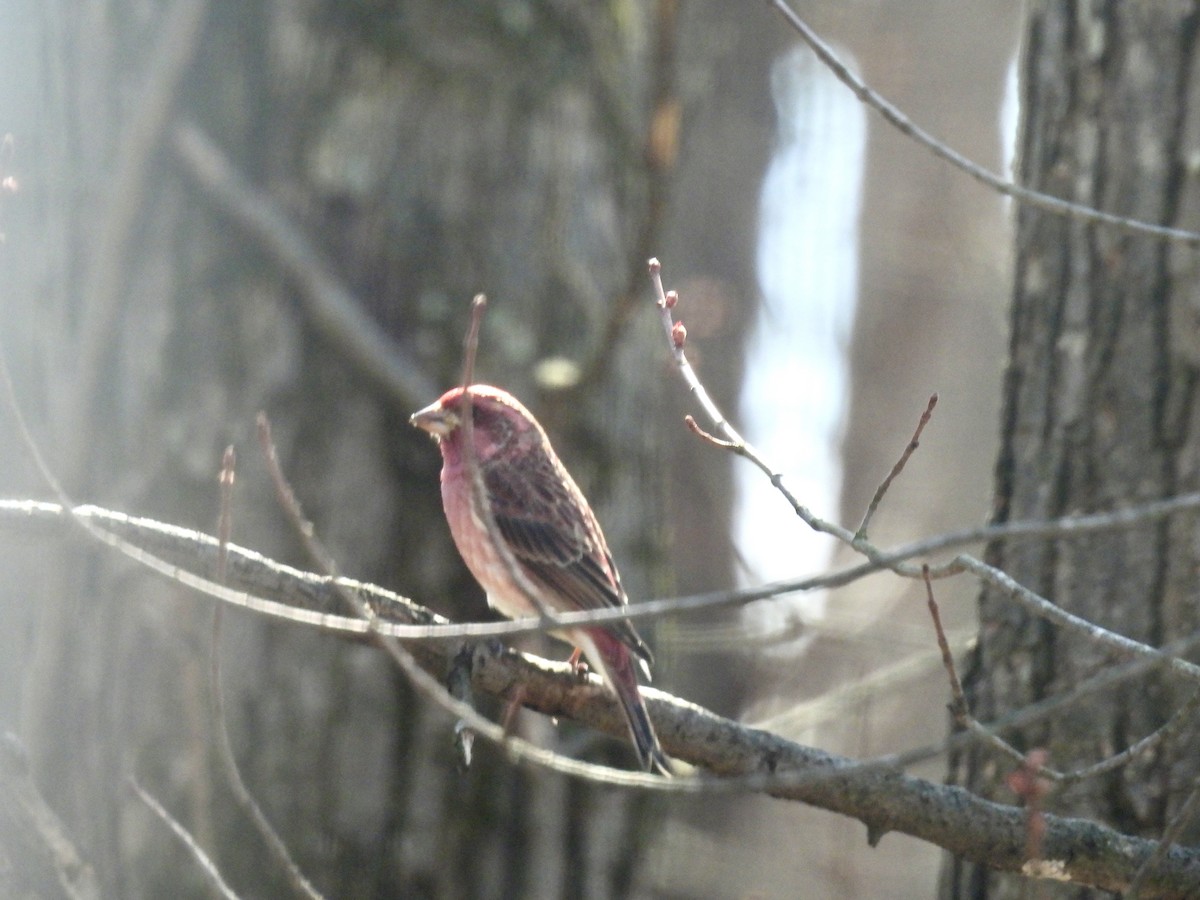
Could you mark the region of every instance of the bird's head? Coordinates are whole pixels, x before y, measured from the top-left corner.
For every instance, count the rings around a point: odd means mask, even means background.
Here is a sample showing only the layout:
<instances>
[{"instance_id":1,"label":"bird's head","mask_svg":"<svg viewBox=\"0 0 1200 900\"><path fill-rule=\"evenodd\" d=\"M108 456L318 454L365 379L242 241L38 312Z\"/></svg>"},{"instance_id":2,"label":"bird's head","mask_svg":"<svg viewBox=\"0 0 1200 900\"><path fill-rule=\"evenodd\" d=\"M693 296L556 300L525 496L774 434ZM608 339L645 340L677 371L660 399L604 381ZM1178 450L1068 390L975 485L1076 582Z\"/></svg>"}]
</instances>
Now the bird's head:
<instances>
[{"instance_id":1,"label":"bird's head","mask_svg":"<svg viewBox=\"0 0 1200 900\"><path fill-rule=\"evenodd\" d=\"M522 435L533 431L539 438L542 433L539 425L526 408L512 395L500 389L489 385L476 384L465 390L460 386L446 392L435 402L413 414L408 421L434 437L449 460L451 454L456 456L461 446L462 424L465 417L464 403L471 402L472 426L476 451L480 459L487 459Z\"/></svg>"}]
</instances>

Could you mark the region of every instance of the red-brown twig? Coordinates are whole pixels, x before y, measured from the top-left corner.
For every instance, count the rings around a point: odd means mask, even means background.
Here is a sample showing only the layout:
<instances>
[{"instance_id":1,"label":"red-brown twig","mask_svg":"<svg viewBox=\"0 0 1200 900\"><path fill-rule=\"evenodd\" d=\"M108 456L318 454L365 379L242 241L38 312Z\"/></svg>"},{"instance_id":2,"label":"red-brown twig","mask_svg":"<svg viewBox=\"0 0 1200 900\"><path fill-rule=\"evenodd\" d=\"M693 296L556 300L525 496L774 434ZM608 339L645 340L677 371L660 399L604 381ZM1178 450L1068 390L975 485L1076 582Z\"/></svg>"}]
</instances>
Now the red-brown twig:
<instances>
[{"instance_id":1,"label":"red-brown twig","mask_svg":"<svg viewBox=\"0 0 1200 900\"><path fill-rule=\"evenodd\" d=\"M739 454L743 454L744 445L721 439L703 429L690 414L684 416L684 422L690 431L712 446Z\"/></svg>"},{"instance_id":2,"label":"red-brown twig","mask_svg":"<svg viewBox=\"0 0 1200 900\"><path fill-rule=\"evenodd\" d=\"M1024 755L994 732L975 720L971 713L955 665L952 652L945 634L940 617L940 611L935 599L928 565L923 565L922 570L927 596L927 604L934 627L937 641L950 686L952 699L949 707L956 726L961 730L974 735L981 743L994 749L1018 762L1023 761ZM1056 778L1062 777L1060 773L1049 773Z\"/></svg>"},{"instance_id":3,"label":"red-brown twig","mask_svg":"<svg viewBox=\"0 0 1200 900\"><path fill-rule=\"evenodd\" d=\"M931 418L934 409L938 401L938 394L933 392L928 401L927 406L920 418L910 441L888 475L877 489L855 534L855 538L859 540L866 539L869 525L889 487L894 480L903 470L908 460L918 448L921 434ZM923 577L928 578L928 567L923 570Z\"/></svg>"},{"instance_id":4,"label":"red-brown twig","mask_svg":"<svg viewBox=\"0 0 1200 900\"><path fill-rule=\"evenodd\" d=\"M213 727L221 768L235 801L250 820L266 844L272 857L285 874L289 885L296 896L308 900L320 900L321 895L298 867L286 845L244 782L227 729L220 656L223 603L214 607L210 642L209 685ZM232 500L235 477L236 453L230 445L224 452L219 478L220 502L218 529L217 582L224 587L227 583L229 544L233 528Z\"/></svg>"},{"instance_id":5,"label":"red-brown twig","mask_svg":"<svg viewBox=\"0 0 1200 900\"><path fill-rule=\"evenodd\" d=\"M677 366L687 386L721 435L732 445L740 447L737 451L753 461L771 477L776 477L767 465L750 448L717 407L700 381L685 354L686 331L679 331L680 323L674 320L673 313L678 297L673 291L669 295L664 290L661 274L661 264L655 257L648 261L648 270L655 289L657 302L663 326Z\"/></svg>"},{"instance_id":6,"label":"red-brown twig","mask_svg":"<svg viewBox=\"0 0 1200 900\"><path fill-rule=\"evenodd\" d=\"M326 577L336 580L338 576L336 561L316 538L313 525L305 516L299 501L284 472L280 463L269 420L264 411L257 415L257 438L280 505L291 522L311 560ZM353 612L365 615L370 620L374 613L346 590L339 592L348 609Z\"/></svg>"},{"instance_id":7,"label":"red-brown twig","mask_svg":"<svg viewBox=\"0 0 1200 900\"><path fill-rule=\"evenodd\" d=\"M487 301L485 295L477 294L472 302L470 322L464 344L464 358L462 392L459 405L463 443L463 462L471 488L471 508L481 523L513 583L542 617L541 629L549 630L554 620L553 612L543 601L538 592L526 576L499 531L488 496L474 441L474 427L473 404L470 399L469 389L473 382L475 361L481 324Z\"/></svg>"},{"instance_id":8,"label":"red-brown twig","mask_svg":"<svg viewBox=\"0 0 1200 900\"><path fill-rule=\"evenodd\" d=\"M950 709L956 723L962 729L969 729L970 721L968 706L956 668L951 650L941 622L939 608L935 598L927 564L923 569L924 579L927 595L927 603L945 669L949 679L952 698Z\"/></svg>"}]
</instances>

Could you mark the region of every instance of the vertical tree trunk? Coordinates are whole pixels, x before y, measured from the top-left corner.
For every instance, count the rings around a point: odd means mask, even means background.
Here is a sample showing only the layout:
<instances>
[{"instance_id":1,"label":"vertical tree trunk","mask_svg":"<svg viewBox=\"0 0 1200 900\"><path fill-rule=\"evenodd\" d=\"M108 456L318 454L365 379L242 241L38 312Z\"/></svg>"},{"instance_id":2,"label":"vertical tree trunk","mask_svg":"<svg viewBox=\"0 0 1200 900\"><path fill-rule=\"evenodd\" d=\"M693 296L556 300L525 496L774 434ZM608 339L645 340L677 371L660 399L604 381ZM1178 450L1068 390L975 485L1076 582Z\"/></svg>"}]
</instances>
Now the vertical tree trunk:
<instances>
[{"instance_id":1,"label":"vertical tree trunk","mask_svg":"<svg viewBox=\"0 0 1200 900\"><path fill-rule=\"evenodd\" d=\"M1193 420L1197 367L1195 250L1022 208L1018 213L1017 257L1001 452L996 470L997 522L1115 509L1200 488L1200 420ZM1187 4L1084 4L1052 2L1033 5L1026 26L1020 178L1032 187L1125 216L1194 229L1198 224L1193 161L1198 150L1197 13ZM1195 523L1181 519L1131 530L1053 542L998 542L988 549L988 560L1057 604L1103 626L1155 645L1195 630L1197 623ZM984 722L1064 690L1117 660L1094 646L1025 615L997 591L985 590L980 601L981 630L968 681L973 712ZM1065 815L1096 817L1132 834L1157 837L1197 774L1195 725L1191 723L1157 751L1111 773L1053 791L1046 808ZM1071 771L1122 750L1164 723L1191 688L1154 675L1074 705L1062 715L1015 736L1019 748L1047 747L1054 767ZM1021 881L959 862L946 870L943 897L1018 897ZM982 750L957 758L951 776L985 795L1012 800L1002 781L1011 765ZM1046 885L1043 896L1084 896L1088 892ZM1193 844L1198 833L1194 824L1180 839Z\"/></svg>"}]
</instances>

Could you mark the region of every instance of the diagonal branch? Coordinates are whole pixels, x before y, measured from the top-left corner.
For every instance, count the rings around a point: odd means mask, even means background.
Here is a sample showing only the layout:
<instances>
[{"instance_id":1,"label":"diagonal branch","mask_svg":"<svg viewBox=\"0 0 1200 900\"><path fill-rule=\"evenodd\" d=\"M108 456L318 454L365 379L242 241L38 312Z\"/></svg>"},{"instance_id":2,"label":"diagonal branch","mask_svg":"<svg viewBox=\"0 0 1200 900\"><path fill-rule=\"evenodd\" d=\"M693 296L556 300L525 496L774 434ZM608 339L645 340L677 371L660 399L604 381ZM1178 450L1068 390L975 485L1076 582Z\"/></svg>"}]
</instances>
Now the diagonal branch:
<instances>
[{"instance_id":1,"label":"diagonal branch","mask_svg":"<svg viewBox=\"0 0 1200 900\"><path fill-rule=\"evenodd\" d=\"M785 0L768 0L819 59L821 63L865 105L874 110L899 132L992 190L1026 205L1054 214L1085 222L1101 224L1131 233L1171 240L1190 245L1200 244L1200 233L1146 222L1105 212L1090 206L1066 200L1019 185L992 172L942 142L914 123L897 107L856 76L826 43L800 17Z\"/></svg>"},{"instance_id":2,"label":"diagonal branch","mask_svg":"<svg viewBox=\"0 0 1200 900\"><path fill-rule=\"evenodd\" d=\"M801 745L765 731L750 728L658 690L646 688L644 697L670 755L712 774L666 779L648 774L603 772L609 783L673 793L708 794L717 791L756 790L850 816L864 823L873 842L891 830L909 834L962 856L999 869L1053 876L1108 890L1121 890L1154 851L1155 844L1088 821L1046 816L1046 834L1036 872L1025 863L1025 811L978 798L963 789L905 775L892 765L898 758L862 762ZM624 735L625 725L615 699L597 683L581 683L566 663L552 663L483 642L472 649L472 689L503 698L519 689L525 705L551 716L566 716L613 735ZM228 545L228 577L235 590L252 571L260 581L273 581L281 596L317 598L334 591L328 579L284 567L251 552ZM1147 877L1141 896L1200 896L1200 851L1174 847ZM412 615L425 622L438 620L426 609L369 586L342 578L343 589L355 592L376 610L376 620ZM457 648L445 643L420 642L407 645L424 670L443 672ZM577 763L554 766L574 776L592 778L597 767ZM522 751L518 758L544 763L533 748ZM307 623L321 625L330 615L314 612ZM215 561L217 540L207 537L209 556ZM370 627L359 618L358 634Z\"/></svg>"},{"instance_id":3,"label":"diagonal branch","mask_svg":"<svg viewBox=\"0 0 1200 900\"><path fill-rule=\"evenodd\" d=\"M194 181L224 214L249 233L296 284L303 307L312 323L344 353L360 370L406 406L412 406L437 393L434 385L409 354L372 320L356 297L340 281L320 253L270 195L249 181L233 164L207 134L194 124L184 123L177 126L171 138L174 153Z\"/></svg>"}]
</instances>

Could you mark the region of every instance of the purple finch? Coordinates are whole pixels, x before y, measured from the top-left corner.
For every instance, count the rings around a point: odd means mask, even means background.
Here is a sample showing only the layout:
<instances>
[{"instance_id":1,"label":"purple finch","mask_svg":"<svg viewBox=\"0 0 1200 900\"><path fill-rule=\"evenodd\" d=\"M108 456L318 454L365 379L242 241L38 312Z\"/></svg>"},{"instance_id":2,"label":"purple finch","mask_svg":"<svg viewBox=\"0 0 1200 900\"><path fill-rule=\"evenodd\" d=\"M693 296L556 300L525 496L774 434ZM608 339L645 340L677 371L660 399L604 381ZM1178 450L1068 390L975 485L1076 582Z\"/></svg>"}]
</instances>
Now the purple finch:
<instances>
[{"instance_id":1,"label":"purple finch","mask_svg":"<svg viewBox=\"0 0 1200 900\"><path fill-rule=\"evenodd\" d=\"M444 509L456 547L495 609L510 618L537 617L543 612L563 612L620 607L629 602L599 524L583 495L559 459L541 426L521 403L504 391L487 385L472 385L467 392L472 410L473 463L467 461L462 387L451 390L409 420L435 437L442 455L441 488ZM566 628L556 635L579 647L619 700L642 768L670 772L641 696L634 664L639 663L648 677L652 654L628 621L595 626ZM473 506L473 464L489 515Z\"/></svg>"}]
</instances>

